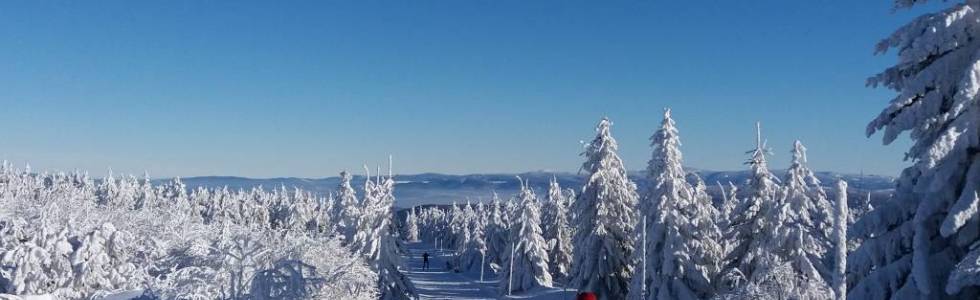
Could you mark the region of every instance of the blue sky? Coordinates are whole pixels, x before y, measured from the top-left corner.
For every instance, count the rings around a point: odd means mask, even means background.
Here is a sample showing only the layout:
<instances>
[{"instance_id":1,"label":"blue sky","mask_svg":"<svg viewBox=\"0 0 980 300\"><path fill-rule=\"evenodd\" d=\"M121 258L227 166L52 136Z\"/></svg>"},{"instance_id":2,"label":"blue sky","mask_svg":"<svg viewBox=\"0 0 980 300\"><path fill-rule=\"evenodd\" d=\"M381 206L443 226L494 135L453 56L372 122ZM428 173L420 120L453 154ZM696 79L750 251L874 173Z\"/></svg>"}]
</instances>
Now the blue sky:
<instances>
[{"instance_id":1,"label":"blue sky","mask_svg":"<svg viewBox=\"0 0 980 300\"><path fill-rule=\"evenodd\" d=\"M909 163L902 160L908 141L882 146L879 135L865 139L864 128L893 95L889 90L865 88L865 79L894 62L893 55L873 56L873 44L915 16L936 7L892 12L890 1L757 1L50 1L0 1L0 158L46 170L84 169L102 175L109 166L117 173L150 173L153 177L210 175L323 177L383 161L392 153L398 173L440 172L449 173L509 172L535 170L575 171L581 163L581 140L590 140L597 119L610 116L628 168L642 169L649 156L648 138L660 121L663 107L672 107L681 133L687 166L720 170L740 169L753 142L754 122L759 121L774 153L772 167L786 167L793 139L805 141L813 169L895 175Z\"/></svg>"}]
</instances>

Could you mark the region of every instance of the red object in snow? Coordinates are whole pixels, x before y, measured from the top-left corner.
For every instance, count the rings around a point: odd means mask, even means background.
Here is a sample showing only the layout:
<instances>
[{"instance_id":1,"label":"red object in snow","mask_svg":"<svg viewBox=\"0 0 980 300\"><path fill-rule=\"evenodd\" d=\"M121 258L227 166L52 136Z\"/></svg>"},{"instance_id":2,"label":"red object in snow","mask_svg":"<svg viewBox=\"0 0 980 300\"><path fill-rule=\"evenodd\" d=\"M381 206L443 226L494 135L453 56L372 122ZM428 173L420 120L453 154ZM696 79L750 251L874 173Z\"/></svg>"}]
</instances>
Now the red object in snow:
<instances>
[{"instance_id":1,"label":"red object in snow","mask_svg":"<svg viewBox=\"0 0 980 300\"><path fill-rule=\"evenodd\" d=\"M593 293L591 292L583 292L579 294L578 294L576 298L576 300L597 300L597 296Z\"/></svg>"}]
</instances>

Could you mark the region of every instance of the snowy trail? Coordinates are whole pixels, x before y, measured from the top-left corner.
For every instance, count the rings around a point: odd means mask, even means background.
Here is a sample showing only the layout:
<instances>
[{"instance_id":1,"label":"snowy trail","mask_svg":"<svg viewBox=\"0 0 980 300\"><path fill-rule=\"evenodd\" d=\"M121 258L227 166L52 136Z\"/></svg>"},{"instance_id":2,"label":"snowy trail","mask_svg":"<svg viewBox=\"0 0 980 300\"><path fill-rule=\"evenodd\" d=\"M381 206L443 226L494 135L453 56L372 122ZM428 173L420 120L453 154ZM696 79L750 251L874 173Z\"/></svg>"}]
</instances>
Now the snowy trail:
<instances>
[{"instance_id":1,"label":"snowy trail","mask_svg":"<svg viewBox=\"0 0 980 300\"><path fill-rule=\"evenodd\" d=\"M574 299L574 291L563 291L559 288L542 288L517 294L507 297L499 296L498 282L488 270L484 281L480 282L478 273L456 273L446 269L446 261L451 259L451 252L437 250L429 243L406 243L409 254L405 259L408 269L406 274L417 287L419 294L419 299L520 299L543 300L559 300ZM422 262L421 255L427 251L430 255L430 270L422 270Z\"/></svg>"},{"instance_id":2,"label":"snowy trail","mask_svg":"<svg viewBox=\"0 0 980 300\"><path fill-rule=\"evenodd\" d=\"M404 259L409 268L407 275L417 287L421 299L497 299L496 282L481 282L471 279L460 273L455 273L446 269L446 261L452 257L450 252L433 249L432 245L421 243L408 243L409 256ZM430 255L430 270L422 270L422 262L421 255L427 251Z\"/></svg>"}]
</instances>

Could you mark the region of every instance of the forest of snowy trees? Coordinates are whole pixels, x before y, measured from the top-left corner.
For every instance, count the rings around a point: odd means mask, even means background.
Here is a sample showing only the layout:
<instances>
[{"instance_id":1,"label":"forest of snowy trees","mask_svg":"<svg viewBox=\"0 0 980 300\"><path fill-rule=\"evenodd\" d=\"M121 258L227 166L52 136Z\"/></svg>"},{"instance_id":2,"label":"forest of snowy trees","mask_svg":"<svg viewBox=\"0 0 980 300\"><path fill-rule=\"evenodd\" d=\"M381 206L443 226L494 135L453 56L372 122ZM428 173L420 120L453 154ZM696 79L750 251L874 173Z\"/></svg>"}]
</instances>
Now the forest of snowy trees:
<instances>
[{"instance_id":1,"label":"forest of snowy trees","mask_svg":"<svg viewBox=\"0 0 980 300\"><path fill-rule=\"evenodd\" d=\"M289 190L285 188L240 190L198 188L189 192L179 179L156 186L145 178L108 176L98 181L81 172L49 174L32 173L30 169L18 170L5 163L0 168L0 293L28 295L47 294L63 299L87 299L122 292L158 299L379 299L411 299L414 295L413 285L401 274L400 240L393 222L393 183L391 175L367 181L359 199L346 174L336 196L321 197L301 190Z\"/></svg>"},{"instance_id":2,"label":"forest of snowy trees","mask_svg":"<svg viewBox=\"0 0 980 300\"><path fill-rule=\"evenodd\" d=\"M788 142L789 168L777 174L769 169L771 151L759 123L744 162L751 175L745 182L706 182L684 167L681 133L668 108L650 138L650 156L640 185L629 178L613 132L613 122L604 117L596 124L594 137L585 145L580 172L587 178L583 186L563 187L553 178L547 190L536 191L523 179L518 195L503 199L492 193L492 201L455 203L448 207L417 206L397 215L394 175L367 171L364 186L355 186L349 173L340 173L341 183L326 196L284 187L233 190L226 187L188 189L178 178L156 185L147 178L112 175L95 180L85 172L41 173L0 164L0 295L50 295L65 299L88 299L123 293L153 299L415 299L417 289L405 274L406 244L427 243L452 252L449 269L492 274L498 281L498 296L518 295L553 286L597 293L601 299L980 299L980 130L980 39L980 0L945 4L943 10L917 18L878 44L878 52L897 51L898 63L869 79L868 85L890 88L898 94L866 130L869 136L881 131L886 145L908 131L912 144L906 156L912 164L901 173L892 197L879 205L850 211L847 182L821 183L808 164L806 148L801 141ZM926 1L895 0L897 9L907 9ZM720 199L708 194L708 184L720 188Z\"/></svg>"},{"instance_id":3,"label":"forest of snowy trees","mask_svg":"<svg viewBox=\"0 0 980 300\"><path fill-rule=\"evenodd\" d=\"M834 192L839 198L831 200L807 164L806 149L798 140L791 145L791 167L781 176L771 173L768 167L768 150L760 133L746 163L754 175L747 183L729 183L723 200L715 201L706 191L706 183L683 168L679 132L669 110L665 110L662 124L652 135L652 154L648 164L646 189L641 191L627 177L608 119L601 119L596 128L596 136L585 148L583 170L589 178L579 190L563 189L553 179L545 197L539 197L523 183L519 194L503 202L495 197L490 203L454 205L447 209L436 207L412 208L405 219L406 236L433 243L441 242L458 255L459 268L466 270L492 269L500 278L500 295L518 294L535 288L559 285L583 291L591 291L606 299L834 299L847 253L846 227L849 216L846 207L846 188Z\"/></svg>"}]
</instances>

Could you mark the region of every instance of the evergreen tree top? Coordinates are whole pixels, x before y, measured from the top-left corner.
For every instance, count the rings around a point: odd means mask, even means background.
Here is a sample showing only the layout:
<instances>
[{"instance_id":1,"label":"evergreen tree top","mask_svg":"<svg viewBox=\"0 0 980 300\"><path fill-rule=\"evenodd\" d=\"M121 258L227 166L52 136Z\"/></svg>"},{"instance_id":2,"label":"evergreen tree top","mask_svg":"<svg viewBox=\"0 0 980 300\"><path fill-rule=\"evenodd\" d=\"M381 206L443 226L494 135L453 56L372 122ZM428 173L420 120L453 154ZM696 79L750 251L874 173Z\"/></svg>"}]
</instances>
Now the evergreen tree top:
<instances>
[{"instance_id":1,"label":"evergreen tree top","mask_svg":"<svg viewBox=\"0 0 980 300\"><path fill-rule=\"evenodd\" d=\"M605 167L613 167L622 166L622 162L616 153L618 150L618 144L611 134L611 129L612 123L607 117L603 117L596 126L596 135L594 139L586 145L585 150L582 155L587 157L586 161L581 168L591 174Z\"/></svg>"},{"instance_id":2,"label":"evergreen tree top","mask_svg":"<svg viewBox=\"0 0 980 300\"><path fill-rule=\"evenodd\" d=\"M794 143L792 152L792 161L787 171L786 186L792 190L804 190L811 186L819 186L820 182L813 173L807 166L806 148L801 141L797 140Z\"/></svg>"},{"instance_id":3,"label":"evergreen tree top","mask_svg":"<svg viewBox=\"0 0 980 300\"><path fill-rule=\"evenodd\" d=\"M757 133L756 147L753 149L746 152L746 153L751 154L749 160L744 164L751 166L755 170L764 169L768 169L766 155L771 153L770 149L766 146L766 141L762 139L761 130L761 123L757 121L756 125Z\"/></svg>"},{"instance_id":4,"label":"evergreen tree top","mask_svg":"<svg viewBox=\"0 0 980 300\"><path fill-rule=\"evenodd\" d=\"M664 118L659 129L650 138L653 149L652 157L648 164L648 176L656 181L659 178L683 178L685 175L682 164L682 154L679 149L680 143L678 131L672 118L670 108L664 109Z\"/></svg>"}]
</instances>

